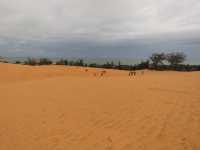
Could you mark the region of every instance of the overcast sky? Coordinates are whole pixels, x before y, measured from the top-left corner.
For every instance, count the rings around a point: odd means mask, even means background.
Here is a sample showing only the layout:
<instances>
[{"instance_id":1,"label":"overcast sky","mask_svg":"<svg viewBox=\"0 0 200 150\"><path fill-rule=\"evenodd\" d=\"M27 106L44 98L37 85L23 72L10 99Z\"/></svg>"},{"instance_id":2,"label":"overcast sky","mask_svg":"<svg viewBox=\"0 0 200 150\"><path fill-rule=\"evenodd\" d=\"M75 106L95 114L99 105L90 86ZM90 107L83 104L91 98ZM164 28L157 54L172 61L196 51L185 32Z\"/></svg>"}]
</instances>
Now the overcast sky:
<instances>
[{"instance_id":1,"label":"overcast sky","mask_svg":"<svg viewBox=\"0 0 200 150\"><path fill-rule=\"evenodd\" d=\"M110 0L0 0L0 55L7 56L48 56L55 57L59 56L68 57L134 57L142 57L147 56L154 51L175 51L173 50L183 51L191 57L200 58L200 0Z\"/></svg>"}]
</instances>

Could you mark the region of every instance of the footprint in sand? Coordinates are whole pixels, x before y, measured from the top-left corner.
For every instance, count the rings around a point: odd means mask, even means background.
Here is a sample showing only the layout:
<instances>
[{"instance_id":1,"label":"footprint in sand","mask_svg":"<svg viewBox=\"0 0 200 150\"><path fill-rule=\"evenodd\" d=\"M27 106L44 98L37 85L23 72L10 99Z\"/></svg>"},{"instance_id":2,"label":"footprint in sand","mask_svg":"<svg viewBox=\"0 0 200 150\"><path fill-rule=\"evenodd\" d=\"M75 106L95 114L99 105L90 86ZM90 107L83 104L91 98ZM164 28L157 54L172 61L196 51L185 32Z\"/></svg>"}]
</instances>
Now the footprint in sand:
<instances>
[{"instance_id":1,"label":"footprint in sand","mask_svg":"<svg viewBox=\"0 0 200 150\"><path fill-rule=\"evenodd\" d=\"M42 125L46 125L47 122L44 120L42 121Z\"/></svg>"},{"instance_id":2,"label":"footprint in sand","mask_svg":"<svg viewBox=\"0 0 200 150\"><path fill-rule=\"evenodd\" d=\"M107 139L107 143L106 150L112 150L113 148L113 141L111 137L107 137L106 141Z\"/></svg>"},{"instance_id":3,"label":"footprint in sand","mask_svg":"<svg viewBox=\"0 0 200 150\"><path fill-rule=\"evenodd\" d=\"M181 137L181 142L180 143L182 146L184 150L192 150L193 149L191 145L187 139L188 138L183 137L182 139Z\"/></svg>"},{"instance_id":4,"label":"footprint in sand","mask_svg":"<svg viewBox=\"0 0 200 150\"><path fill-rule=\"evenodd\" d=\"M63 124L64 124L65 120L65 118L64 120L65 114L63 113L61 114L60 114L58 118L60 123Z\"/></svg>"}]
</instances>

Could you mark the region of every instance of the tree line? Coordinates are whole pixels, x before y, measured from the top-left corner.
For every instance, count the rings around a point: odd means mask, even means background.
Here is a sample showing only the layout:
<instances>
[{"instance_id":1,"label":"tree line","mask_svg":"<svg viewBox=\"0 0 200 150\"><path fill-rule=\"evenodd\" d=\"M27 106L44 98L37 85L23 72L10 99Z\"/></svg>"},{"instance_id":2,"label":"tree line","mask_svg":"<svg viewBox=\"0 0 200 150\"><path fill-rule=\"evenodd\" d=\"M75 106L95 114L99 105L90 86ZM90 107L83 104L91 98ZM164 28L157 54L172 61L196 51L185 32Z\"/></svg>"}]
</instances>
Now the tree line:
<instances>
[{"instance_id":1,"label":"tree line","mask_svg":"<svg viewBox=\"0 0 200 150\"><path fill-rule=\"evenodd\" d=\"M184 53L180 52L174 52L170 53L153 53L148 59L137 64L131 65L122 64L120 61L117 63L112 62L114 61L107 62L103 64L91 63L90 64L86 63L85 63L83 59L73 60L61 59L55 62L54 63L51 59L45 58L36 59L34 58L29 58L25 61L23 62L17 61L14 63L18 64L33 65L31 66L42 65L49 65L53 64L58 65L75 66L88 67L101 68L110 69L129 70L140 70L144 69L157 70L166 70L185 71L200 71L200 65L194 65L184 64L184 61L185 63L187 57Z\"/></svg>"}]
</instances>

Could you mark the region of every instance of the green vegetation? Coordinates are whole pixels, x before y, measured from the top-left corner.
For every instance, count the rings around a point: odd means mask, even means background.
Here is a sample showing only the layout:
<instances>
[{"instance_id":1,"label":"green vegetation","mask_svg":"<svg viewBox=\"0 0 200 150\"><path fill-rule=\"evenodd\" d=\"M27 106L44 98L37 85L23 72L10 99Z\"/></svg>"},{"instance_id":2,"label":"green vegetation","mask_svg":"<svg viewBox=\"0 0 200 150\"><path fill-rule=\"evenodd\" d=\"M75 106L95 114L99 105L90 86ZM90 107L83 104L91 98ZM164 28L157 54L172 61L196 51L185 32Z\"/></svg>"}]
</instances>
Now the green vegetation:
<instances>
[{"instance_id":1,"label":"green vegetation","mask_svg":"<svg viewBox=\"0 0 200 150\"><path fill-rule=\"evenodd\" d=\"M38 63L40 65L51 65L53 62L50 60L46 58L41 58Z\"/></svg>"},{"instance_id":2,"label":"green vegetation","mask_svg":"<svg viewBox=\"0 0 200 150\"><path fill-rule=\"evenodd\" d=\"M186 55L185 54L180 52L175 52L177 53L168 53L165 57L165 58L171 66L175 66L179 64L184 62L186 58Z\"/></svg>"},{"instance_id":3,"label":"green vegetation","mask_svg":"<svg viewBox=\"0 0 200 150\"><path fill-rule=\"evenodd\" d=\"M56 62L56 65L68 65L68 60L60 59L60 60Z\"/></svg>"},{"instance_id":4,"label":"green vegetation","mask_svg":"<svg viewBox=\"0 0 200 150\"><path fill-rule=\"evenodd\" d=\"M57 65L63 65L76 66L85 66L86 64L85 65L83 59L80 59L76 61L71 61L73 60L69 61L66 59L61 59L57 61L56 64Z\"/></svg>"},{"instance_id":5,"label":"green vegetation","mask_svg":"<svg viewBox=\"0 0 200 150\"><path fill-rule=\"evenodd\" d=\"M21 61L15 61L15 64L21 64Z\"/></svg>"},{"instance_id":6,"label":"green vegetation","mask_svg":"<svg viewBox=\"0 0 200 150\"><path fill-rule=\"evenodd\" d=\"M39 65L36 59L32 58L28 58L24 63L26 65L31 65L32 66Z\"/></svg>"},{"instance_id":7,"label":"green vegetation","mask_svg":"<svg viewBox=\"0 0 200 150\"><path fill-rule=\"evenodd\" d=\"M160 65L163 65L163 61L165 60L165 54L163 53L153 53L151 57L150 58L150 59L152 62L153 67L156 68Z\"/></svg>"},{"instance_id":8,"label":"green vegetation","mask_svg":"<svg viewBox=\"0 0 200 150\"><path fill-rule=\"evenodd\" d=\"M44 58L40 58L39 60L34 58L29 58L23 63L26 65L30 65L34 66L39 65L51 65L53 63L50 59Z\"/></svg>"},{"instance_id":9,"label":"green vegetation","mask_svg":"<svg viewBox=\"0 0 200 150\"><path fill-rule=\"evenodd\" d=\"M139 64L131 65L122 64L120 61L116 64L112 61L111 62L107 62L104 64L91 63L91 64L84 63L84 60L82 59L74 60L61 59L53 63L50 59L44 58L39 59L29 58L23 63L26 65L30 65L34 66L39 65L49 65L53 64L57 65L76 66L87 67L102 68L109 69L128 70L140 70L144 69L157 70L166 70L185 71L200 71L200 65L189 65L183 64L186 59L186 55L184 53L178 52L174 52L172 53L154 53L145 61L141 61ZM16 61L17 64L19 64L23 62Z\"/></svg>"},{"instance_id":10,"label":"green vegetation","mask_svg":"<svg viewBox=\"0 0 200 150\"><path fill-rule=\"evenodd\" d=\"M189 71L198 70L199 66L191 65L187 65L183 64L186 59L186 55L184 53L180 52L173 52L171 53L166 53L168 54L162 53L153 53L151 57L150 58L151 62L152 62L150 66L149 67L150 69L161 70L168 70L185 71Z\"/></svg>"}]
</instances>

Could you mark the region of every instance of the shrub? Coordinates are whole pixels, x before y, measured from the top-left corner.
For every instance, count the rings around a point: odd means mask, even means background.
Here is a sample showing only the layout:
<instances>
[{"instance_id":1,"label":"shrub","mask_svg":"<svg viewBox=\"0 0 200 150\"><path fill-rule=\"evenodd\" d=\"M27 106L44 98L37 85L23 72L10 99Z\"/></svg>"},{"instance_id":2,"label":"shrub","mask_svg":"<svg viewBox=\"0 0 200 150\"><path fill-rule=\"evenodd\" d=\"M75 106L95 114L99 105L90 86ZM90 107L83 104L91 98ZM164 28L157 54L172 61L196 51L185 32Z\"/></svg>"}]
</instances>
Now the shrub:
<instances>
[{"instance_id":1,"label":"shrub","mask_svg":"<svg viewBox=\"0 0 200 150\"><path fill-rule=\"evenodd\" d=\"M21 61L15 61L15 64L21 64Z\"/></svg>"},{"instance_id":2,"label":"shrub","mask_svg":"<svg viewBox=\"0 0 200 150\"><path fill-rule=\"evenodd\" d=\"M26 65L30 65L34 66L38 64L36 59L32 58L28 58L24 63Z\"/></svg>"},{"instance_id":3,"label":"shrub","mask_svg":"<svg viewBox=\"0 0 200 150\"><path fill-rule=\"evenodd\" d=\"M61 59L57 61L56 64L57 65L69 65L69 64L68 60L64 59Z\"/></svg>"},{"instance_id":4,"label":"shrub","mask_svg":"<svg viewBox=\"0 0 200 150\"><path fill-rule=\"evenodd\" d=\"M39 61L39 65L51 65L53 62L50 60L46 58L41 58Z\"/></svg>"}]
</instances>

